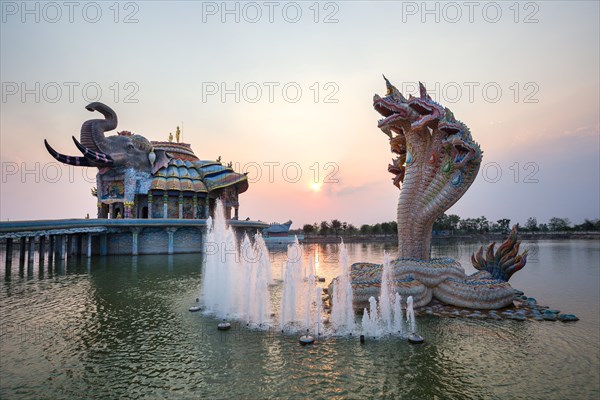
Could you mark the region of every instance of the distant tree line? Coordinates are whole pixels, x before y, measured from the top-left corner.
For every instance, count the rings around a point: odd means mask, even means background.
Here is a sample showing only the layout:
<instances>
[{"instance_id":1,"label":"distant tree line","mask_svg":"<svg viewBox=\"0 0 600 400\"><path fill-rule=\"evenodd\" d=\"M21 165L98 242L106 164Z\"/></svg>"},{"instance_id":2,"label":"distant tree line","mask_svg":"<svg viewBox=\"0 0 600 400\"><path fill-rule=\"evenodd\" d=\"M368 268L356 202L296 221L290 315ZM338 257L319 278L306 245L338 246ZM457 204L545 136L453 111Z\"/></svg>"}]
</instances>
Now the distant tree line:
<instances>
[{"instance_id":1,"label":"distant tree line","mask_svg":"<svg viewBox=\"0 0 600 400\"><path fill-rule=\"evenodd\" d=\"M450 215L443 214L433 223L433 231L447 231L451 233L485 233L489 232L498 233L506 233L510 231L511 227L511 220L507 218L498 219L496 222L488 221L486 217L482 216L478 218L469 218L463 219L454 214ZM582 224L572 225L568 218L553 217L545 224L538 224L536 217L529 217L525 224L519 227L520 232L547 232L570 231L600 231L600 219L592 220L586 219Z\"/></svg>"},{"instance_id":2,"label":"distant tree line","mask_svg":"<svg viewBox=\"0 0 600 400\"><path fill-rule=\"evenodd\" d=\"M564 231L600 231L600 220L598 219L593 220L585 219L583 223L575 225L571 225L570 219L566 218L553 217L545 224L543 223L538 225L536 217L529 217L522 229L523 231L532 232Z\"/></svg>"},{"instance_id":3,"label":"distant tree line","mask_svg":"<svg viewBox=\"0 0 600 400\"><path fill-rule=\"evenodd\" d=\"M362 225L358 228L352 224L335 219L328 221L323 221L319 223L307 224L304 225L301 231L306 235L317 235L326 236L333 235L337 236L356 235L369 235L373 234L380 235L395 235L397 232L397 224L395 221L389 222L379 223L371 225L367 224Z\"/></svg>"},{"instance_id":4,"label":"distant tree line","mask_svg":"<svg viewBox=\"0 0 600 400\"><path fill-rule=\"evenodd\" d=\"M454 214L448 215L444 213L434 221L432 230L435 232L451 234L496 233L508 233L511 228L511 219L503 218L493 222L482 216L478 218L467 218L463 219ZM334 219L334 220L304 225L301 230L296 230L295 233L303 233L308 236L313 235L327 236L366 235L395 235L397 231L397 221L378 223L372 225L366 224L362 225L358 228L352 224ZM582 224L572 225L568 218L553 217L545 224L538 224L536 217L530 217L520 229L521 232L547 232L570 231L600 231L600 219L591 220L586 219Z\"/></svg>"}]
</instances>

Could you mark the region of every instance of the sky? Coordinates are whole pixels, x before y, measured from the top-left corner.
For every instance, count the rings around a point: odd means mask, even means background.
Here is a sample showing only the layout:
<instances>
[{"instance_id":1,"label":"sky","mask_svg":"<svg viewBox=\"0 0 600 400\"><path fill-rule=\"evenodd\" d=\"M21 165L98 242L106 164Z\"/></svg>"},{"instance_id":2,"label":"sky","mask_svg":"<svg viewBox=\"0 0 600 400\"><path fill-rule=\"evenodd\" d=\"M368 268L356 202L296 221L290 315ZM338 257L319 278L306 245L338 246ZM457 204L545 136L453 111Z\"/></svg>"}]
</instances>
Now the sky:
<instances>
[{"instance_id":1,"label":"sky","mask_svg":"<svg viewBox=\"0 0 600 400\"><path fill-rule=\"evenodd\" d=\"M599 52L599 3L595 1L501 2L413 2L409 1L265 2L136 1L124 2L1 2L0 73L2 88L0 127L0 221L95 217L96 202L89 192L95 185L95 169L68 167L57 163L44 149L43 139L64 154L78 155L70 136L79 136L80 125L92 115L83 108L91 101L103 101L117 112L120 130L129 130L153 140L165 140L178 125L183 127L183 138L201 159L231 161L238 172L248 172L250 187L240 198L240 217L271 222L295 221L293 227L334 218L357 225L395 220L399 193L386 169L392 158L387 138L376 126L380 116L372 107L373 94L386 94L382 72L406 95L418 93L417 82L424 82L433 98L452 110L457 118L466 123L484 152L480 173L470 189L447 213L468 217L506 218L523 223L532 216L541 224L556 216L568 218L575 224L600 217Z\"/></svg>"}]
</instances>

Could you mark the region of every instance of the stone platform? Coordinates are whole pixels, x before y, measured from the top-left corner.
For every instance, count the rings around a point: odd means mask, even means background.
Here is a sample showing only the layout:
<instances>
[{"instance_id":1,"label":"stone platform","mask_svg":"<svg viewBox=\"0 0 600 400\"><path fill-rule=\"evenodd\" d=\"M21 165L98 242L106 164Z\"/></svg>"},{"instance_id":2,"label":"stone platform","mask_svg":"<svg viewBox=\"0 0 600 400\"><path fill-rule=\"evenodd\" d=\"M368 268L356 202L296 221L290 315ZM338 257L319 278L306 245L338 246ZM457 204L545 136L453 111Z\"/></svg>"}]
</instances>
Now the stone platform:
<instances>
[{"instance_id":1,"label":"stone platform","mask_svg":"<svg viewBox=\"0 0 600 400\"><path fill-rule=\"evenodd\" d=\"M559 311L537 303L536 299L528 297L517 291L517 296L512 305L502 309L496 310L476 310L452 306L434 299L426 306L415 309L415 316L430 316L444 318L455 318L499 320L532 321L552 321L571 322L579 320L574 314L564 314Z\"/></svg>"},{"instance_id":2,"label":"stone platform","mask_svg":"<svg viewBox=\"0 0 600 400\"><path fill-rule=\"evenodd\" d=\"M39 252L41 257L56 258L65 259L67 255L84 255L88 257L95 255L128 255L198 253L202 251L202 243L207 223L207 219L67 219L63 220L49 220L0 222L0 240L5 243L6 253L5 261L7 265L12 262L13 248L17 239L21 263L27 255L29 262L33 262L35 251ZM257 230L268 227L268 224L260 221L250 221L228 220L228 224L241 234L246 231L253 233Z\"/></svg>"}]
</instances>

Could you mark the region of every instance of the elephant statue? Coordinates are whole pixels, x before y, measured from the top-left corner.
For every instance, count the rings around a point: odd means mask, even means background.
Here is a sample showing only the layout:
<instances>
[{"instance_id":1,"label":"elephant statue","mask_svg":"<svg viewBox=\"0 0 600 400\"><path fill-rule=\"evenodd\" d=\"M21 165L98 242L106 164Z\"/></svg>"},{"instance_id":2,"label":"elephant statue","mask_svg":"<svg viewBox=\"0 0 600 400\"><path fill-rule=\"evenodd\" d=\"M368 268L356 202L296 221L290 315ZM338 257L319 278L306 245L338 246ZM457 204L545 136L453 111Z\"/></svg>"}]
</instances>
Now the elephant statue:
<instances>
[{"instance_id":1,"label":"elephant statue","mask_svg":"<svg viewBox=\"0 0 600 400\"><path fill-rule=\"evenodd\" d=\"M69 165L99 168L96 178L97 188L93 193L98 197L98 218L122 216L126 219L136 215L141 218L198 218L209 215L215 199L224 196L230 199L228 208L234 208L237 216L238 204L237 196L248 188L247 175L234 172L231 166L223 166L220 161L201 161L194 154L189 144L155 141L150 141L143 136L126 131L119 132L115 135L108 136L104 133L116 129L118 121L115 112L105 104L95 102L88 105L85 109L103 114L104 119L92 119L83 123L79 140L72 138L82 156L71 156L58 153L45 139L44 144L49 153L58 161ZM156 196L162 204L153 204Z\"/></svg>"}]
</instances>

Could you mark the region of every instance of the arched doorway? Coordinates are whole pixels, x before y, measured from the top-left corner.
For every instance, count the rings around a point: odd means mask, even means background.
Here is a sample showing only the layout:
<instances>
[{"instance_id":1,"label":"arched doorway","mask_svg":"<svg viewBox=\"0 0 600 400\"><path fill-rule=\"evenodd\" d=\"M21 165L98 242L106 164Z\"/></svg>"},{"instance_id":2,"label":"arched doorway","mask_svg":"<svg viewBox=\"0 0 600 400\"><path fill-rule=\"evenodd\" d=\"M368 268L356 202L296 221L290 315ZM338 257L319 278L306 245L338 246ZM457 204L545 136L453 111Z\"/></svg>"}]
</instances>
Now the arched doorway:
<instances>
[{"instance_id":1,"label":"arched doorway","mask_svg":"<svg viewBox=\"0 0 600 400\"><path fill-rule=\"evenodd\" d=\"M119 218L123 218L123 210L121 206L122 205L115 205L113 209L113 214L112 218L115 219Z\"/></svg>"}]
</instances>

